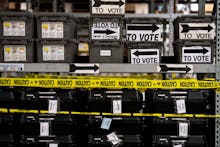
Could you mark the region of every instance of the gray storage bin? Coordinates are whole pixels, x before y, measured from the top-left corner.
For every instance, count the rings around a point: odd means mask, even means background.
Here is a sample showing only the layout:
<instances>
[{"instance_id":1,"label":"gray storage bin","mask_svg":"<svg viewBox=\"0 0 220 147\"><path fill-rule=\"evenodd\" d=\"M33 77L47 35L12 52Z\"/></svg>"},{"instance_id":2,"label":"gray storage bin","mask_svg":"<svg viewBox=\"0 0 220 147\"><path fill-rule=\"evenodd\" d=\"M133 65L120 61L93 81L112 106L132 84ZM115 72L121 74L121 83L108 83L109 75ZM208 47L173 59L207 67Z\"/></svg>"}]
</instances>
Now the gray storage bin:
<instances>
[{"instance_id":1,"label":"gray storage bin","mask_svg":"<svg viewBox=\"0 0 220 147\"><path fill-rule=\"evenodd\" d=\"M18 39L16 38L23 39L32 38L34 33L34 21L33 16L32 14L28 14L23 12L15 12L17 13L11 12L0 12L0 38L9 39Z\"/></svg>"},{"instance_id":2,"label":"gray storage bin","mask_svg":"<svg viewBox=\"0 0 220 147\"><path fill-rule=\"evenodd\" d=\"M188 40L190 41L182 40L177 40L174 44L174 54L176 58L177 58L179 63L185 63L190 64L188 63L197 64L208 64L213 63L214 59L214 52L215 46L214 41L206 40Z\"/></svg>"},{"instance_id":3,"label":"gray storage bin","mask_svg":"<svg viewBox=\"0 0 220 147\"><path fill-rule=\"evenodd\" d=\"M98 18L94 17L91 18L89 23L90 27L90 40L93 41L120 41L122 40L123 28L123 19L119 17L109 17L103 16Z\"/></svg>"},{"instance_id":4,"label":"gray storage bin","mask_svg":"<svg viewBox=\"0 0 220 147\"><path fill-rule=\"evenodd\" d=\"M38 39L73 39L77 40L78 24L79 23L77 19L72 15L67 14L63 13L37 13L36 16L37 29L37 33Z\"/></svg>"},{"instance_id":5,"label":"gray storage bin","mask_svg":"<svg viewBox=\"0 0 220 147\"><path fill-rule=\"evenodd\" d=\"M119 42L94 42L90 43L90 51L89 49L90 55L90 63L123 63L123 55L124 45Z\"/></svg>"},{"instance_id":6,"label":"gray storage bin","mask_svg":"<svg viewBox=\"0 0 220 147\"><path fill-rule=\"evenodd\" d=\"M163 43L161 42L141 42L137 43L128 43L127 47L128 49L128 62L134 64L154 64L161 63L161 54L163 47Z\"/></svg>"},{"instance_id":7,"label":"gray storage bin","mask_svg":"<svg viewBox=\"0 0 220 147\"><path fill-rule=\"evenodd\" d=\"M164 39L164 26L166 25L166 21L165 19L157 18L127 18L126 21L126 35L127 41L132 42L154 42L163 41Z\"/></svg>"},{"instance_id":8,"label":"gray storage bin","mask_svg":"<svg viewBox=\"0 0 220 147\"><path fill-rule=\"evenodd\" d=\"M0 58L0 62L6 62L11 63L9 62L15 63L19 62L23 63L27 62L28 63L34 62L34 41L30 39L29 40L23 39L18 39L20 40L12 39L8 40L4 39L6 40L0 40L0 53L1 51Z\"/></svg>"},{"instance_id":9,"label":"gray storage bin","mask_svg":"<svg viewBox=\"0 0 220 147\"><path fill-rule=\"evenodd\" d=\"M78 49L78 42L74 40L38 40L37 43L37 54L38 62L41 63L47 63L51 62L58 63L68 63L75 62L77 57Z\"/></svg>"},{"instance_id":10,"label":"gray storage bin","mask_svg":"<svg viewBox=\"0 0 220 147\"><path fill-rule=\"evenodd\" d=\"M216 35L216 24L215 17L211 16L181 16L183 17L178 17L174 20L173 25L174 23L174 34L175 40L179 39L186 40L208 40L206 39L211 40L215 39Z\"/></svg>"}]
</instances>

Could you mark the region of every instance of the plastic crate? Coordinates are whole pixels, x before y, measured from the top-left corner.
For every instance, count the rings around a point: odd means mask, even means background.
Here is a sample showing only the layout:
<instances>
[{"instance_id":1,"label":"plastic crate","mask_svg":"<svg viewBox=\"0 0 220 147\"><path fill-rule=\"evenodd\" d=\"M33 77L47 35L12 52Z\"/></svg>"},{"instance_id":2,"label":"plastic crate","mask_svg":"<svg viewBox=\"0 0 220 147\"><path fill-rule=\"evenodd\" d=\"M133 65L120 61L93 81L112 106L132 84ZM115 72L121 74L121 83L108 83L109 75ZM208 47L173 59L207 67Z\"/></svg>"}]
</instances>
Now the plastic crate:
<instances>
[{"instance_id":1,"label":"plastic crate","mask_svg":"<svg viewBox=\"0 0 220 147\"><path fill-rule=\"evenodd\" d=\"M89 23L90 27L90 40L93 41L120 41L122 40L123 28L123 19L121 18L103 16L98 18L94 17L91 18Z\"/></svg>"},{"instance_id":2,"label":"plastic crate","mask_svg":"<svg viewBox=\"0 0 220 147\"><path fill-rule=\"evenodd\" d=\"M126 21L126 37L128 42L156 42L163 41L164 39L164 27L166 23L166 21L165 19L155 18L127 18Z\"/></svg>"},{"instance_id":3,"label":"plastic crate","mask_svg":"<svg viewBox=\"0 0 220 147\"><path fill-rule=\"evenodd\" d=\"M211 16L181 16L183 17L178 17L174 20L173 25L174 23L174 36L175 40L179 39L188 40L194 40L192 39L200 40L204 40L208 39L211 40L215 39L216 35L216 30L215 17Z\"/></svg>"},{"instance_id":4,"label":"plastic crate","mask_svg":"<svg viewBox=\"0 0 220 147\"><path fill-rule=\"evenodd\" d=\"M36 15L37 31L37 35L38 39L73 39L77 40L78 25L79 23L77 19L72 15L67 14L63 13L39 13L37 14Z\"/></svg>"},{"instance_id":5,"label":"plastic crate","mask_svg":"<svg viewBox=\"0 0 220 147\"><path fill-rule=\"evenodd\" d=\"M28 14L23 12L0 12L0 38L9 39L10 38L16 39L14 38L25 39L32 38L34 34L34 19L32 14Z\"/></svg>"},{"instance_id":6,"label":"plastic crate","mask_svg":"<svg viewBox=\"0 0 220 147\"><path fill-rule=\"evenodd\" d=\"M30 39L29 40L25 39L19 39L21 40L15 39L11 39L9 40L0 40L0 53L1 51L0 58L0 62L6 62L11 63L9 62L16 63L26 63L24 62L30 63L34 62L34 41Z\"/></svg>"},{"instance_id":7,"label":"plastic crate","mask_svg":"<svg viewBox=\"0 0 220 147\"><path fill-rule=\"evenodd\" d=\"M119 42L93 42L91 43L90 44L90 48L89 50L90 54L89 52L90 63L123 63L123 59L124 55L123 56L124 45Z\"/></svg>"},{"instance_id":8,"label":"plastic crate","mask_svg":"<svg viewBox=\"0 0 220 147\"><path fill-rule=\"evenodd\" d=\"M75 40L38 40L37 43L37 54L38 62L41 63L49 63L47 62L56 63L68 63L75 62L77 57L78 51L78 42Z\"/></svg>"},{"instance_id":9,"label":"plastic crate","mask_svg":"<svg viewBox=\"0 0 220 147\"><path fill-rule=\"evenodd\" d=\"M161 54L163 47L163 43L159 42L149 42L143 43L145 42L140 42L138 43L128 43L127 48L128 46L128 62L134 64L154 64L161 63Z\"/></svg>"},{"instance_id":10,"label":"plastic crate","mask_svg":"<svg viewBox=\"0 0 220 147\"><path fill-rule=\"evenodd\" d=\"M213 63L214 59L214 54L215 46L214 41L206 40L200 41L202 40L177 40L174 45L174 53L179 63L196 64L209 64Z\"/></svg>"}]
</instances>

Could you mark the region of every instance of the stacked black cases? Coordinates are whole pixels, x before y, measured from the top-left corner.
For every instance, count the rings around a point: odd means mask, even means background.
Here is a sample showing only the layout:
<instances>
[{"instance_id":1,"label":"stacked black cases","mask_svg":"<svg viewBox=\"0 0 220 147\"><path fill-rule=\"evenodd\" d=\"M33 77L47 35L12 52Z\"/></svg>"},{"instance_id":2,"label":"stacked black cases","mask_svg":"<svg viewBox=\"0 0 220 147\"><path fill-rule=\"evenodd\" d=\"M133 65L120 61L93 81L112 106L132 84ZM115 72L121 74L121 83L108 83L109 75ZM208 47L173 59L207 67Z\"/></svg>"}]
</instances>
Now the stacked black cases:
<instances>
[{"instance_id":1,"label":"stacked black cases","mask_svg":"<svg viewBox=\"0 0 220 147\"><path fill-rule=\"evenodd\" d=\"M216 37L216 29L215 18L212 16L181 16L183 17L179 17L174 20L174 30L175 34L174 53L176 58L179 63L196 64L209 64L213 63L214 53L215 44L214 41Z\"/></svg>"},{"instance_id":2,"label":"stacked black cases","mask_svg":"<svg viewBox=\"0 0 220 147\"><path fill-rule=\"evenodd\" d=\"M161 63L161 53L163 48L164 34L164 27L166 22L164 19L156 18L135 18L131 17L133 18L128 18L126 21L126 31L127 45L128 51L127 56L128 54L128 62L132 64L156 64Z\"/></svg>"},{"instance_id":3,"label":"stacked black cases","mask_svg":"<svg viewBox=\"0 0 220 147\"><path fill-rule=\"evenodd\" d=\"M152 141L148 138L147 142L155 147L167 147L178 146L191 147L202 146L206 147L210 141L210 130L212 125L209 119L199 118L183 118L179 117L177 118L155 118L149 119L151 118L146 119L145 137L150 137L151 135ZM212 114L214 109L214 104L212 99L216 93L211 90L176 90L170 91L172 90L150 89L146 91L146 103L145 112L156 113L186 114Z\"/></svg>"},{"instance_id":4,"label":"stacked black cases","mask_svg":"<svg viewBox=\"0 0 220 147\"><path fill-rule=\"evenodd\" d=\"M55 63L68 63L75 62L77 57L78 49L78 40L77 36L78 26L78 20L75 19L72 15L61 13L39 13L35 15L36 19L37 37L37 54L38 56L37 61L41 63L46 63L50 62Z\"/></svg>"},{"instance_id":5,"label":"stacked black cases","mask_svg":"<svg viewBox=\"0 0 220 147\"><path fill-rule=\"evenodd\" d=\"M91 116L88 120L89 135L88 138L88 146L110 146L115 145L126 146L143 146L143 142L141 134L143 130L143 122L142 118L136 117L113 117L105 116L107 117L101 116ZM141 93L133 89L112 90L102 89L94 89L90 92L88 106L89 111L96 112L119 113L117 114L123 113L127 113L131 112L138 113L142 108L142 97ZM119 142L110 140L115 137L121 142ZM110 135L110 139L108 137Z\"/></svg>"},{"instance_id":6,"label":"stacked black cases","mask_svg":"<svg viewBox=\"0 0 220 147\"><path fill-rule=\"evenodd\" d=\"M0 58L0 62L9 62L7 63L20 62L29 63L34 62L34 18L32 14L27 14L23 12L19 12L15 13L11 12L1 12L0 15L0 50L1 54Z\"/></svg>"}]
</instances>

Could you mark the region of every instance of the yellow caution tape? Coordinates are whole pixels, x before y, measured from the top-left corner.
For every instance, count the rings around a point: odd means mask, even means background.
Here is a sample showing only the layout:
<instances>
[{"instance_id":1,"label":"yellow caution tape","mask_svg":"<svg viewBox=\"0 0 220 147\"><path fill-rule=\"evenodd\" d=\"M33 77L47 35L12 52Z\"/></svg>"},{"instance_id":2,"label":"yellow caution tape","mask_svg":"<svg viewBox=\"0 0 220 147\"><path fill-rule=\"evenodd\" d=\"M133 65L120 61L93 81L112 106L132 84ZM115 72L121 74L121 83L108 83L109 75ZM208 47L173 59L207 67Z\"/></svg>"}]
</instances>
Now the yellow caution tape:
<instances>
[{"instance_id":1,"label":"yellow caution tape","mask_svg":"<svg viewBox=\"0 0 220 147\"><path fill-rule=\"evenodd\" d=\"M152 80L140 79L136 79L128 78L130 79L118 78L108 78L86 79L46 79L26 78L0 78L0 86L11 86L32 87L53 88L66 88L70 89L75 88L98 88L119 89L125 88L146 89L151 88L172 89L219 89L220 87L220 82L214 81L202 81L185 79L177 80Z\"/></svg>"},{"instance_id":2,"label":"yellow caution tape","mask_svg":"<svg viewBox=\"0 0 220 147\"><path fill-rule=\"evenodd\" d=\"M99 112L84 112L70 111L72 112L66 111L58 111L57 114L66 115L78 115L95 116L104 116L121 117L151 117L176 118L220 118L220 114L215 115L207 114L176 114L158 113L121 113L117 114L113 113ZM0 113L4 114L8 114L8 113L12 114L17 113L22 114L26 113L31 114L48 114L48 111L46 110L32 110L18 109L14 109L0 108Z\"/></svg>"}]
</instances>

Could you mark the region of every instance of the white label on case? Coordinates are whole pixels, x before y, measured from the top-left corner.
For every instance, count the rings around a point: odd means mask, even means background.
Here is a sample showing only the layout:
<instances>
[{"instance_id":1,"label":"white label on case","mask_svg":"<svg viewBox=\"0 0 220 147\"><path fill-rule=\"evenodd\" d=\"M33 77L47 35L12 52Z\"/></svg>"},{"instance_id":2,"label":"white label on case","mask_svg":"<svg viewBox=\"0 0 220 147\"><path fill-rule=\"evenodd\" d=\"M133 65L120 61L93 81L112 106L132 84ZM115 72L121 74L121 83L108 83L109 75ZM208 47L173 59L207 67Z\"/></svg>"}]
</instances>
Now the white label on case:
<instances>
[{"instance_id":1,"label":"white label on case","mask_svg":"<svg viewBox=\"0 0 220 147\"><path fill-rule=\"evenodd\" d=\"M180 144L179 145L175 145L172 147L184 147Z\"/></svg>"},{"instance_id":2,"label":"white label on case","mask_svg":"<svg viewBox=\"0 0 220 147\"><path fill-rule=\"evenodd\" d=\"M56 100L49 100L48 113L51 113L56 114L58 110L58 101Z\"/></svg>"},{"instance_id":3,"label":"white label on case","mask_svg":"<svg viewBox=\"0 0 220 147\"><path fill-rule=\"evenodd\" d=\"M63 22L42 22L42 38L62 38L64 37L63 33L64 35L64 27Z\"/></svg>"},{"instance_id":4,"label":"white label on case","mask_svg":"<svg viewBox=\"0 0 220 147\"><path fill-rule=\"evenodd\" d=\"M40 136L49 136L49 122L40 122Z\"/></svg>"},{"instance_id":5,"label":"white label on case","mask_svg":"<svg viewBox=\"0 0 220 147\"><path fill-rule=\"evenodd\" d=\"M4 21L3 24L3 36L25 36L25 21Z\"/></svg>"},{"instance_id":6,"label":"white label on case","mask_svg":"<svg viewBox=\"0 0 220 147\"><path fill-rule=\"evenodd\" d=\"M58 147L58 144L56 143L49 143L49 147Z\"/></svg>"},{"instance_id":7,"label":"white label on case","mask_svg":"<svg viewBox=\"0 0 220 147\"><path fill-rule=\"evenodd\" d=\"M64 60L65 49L64 45L43 45L43 61L53 61Z\"/></svg>"},{"instance_id":8,"label":"white label on case","mask_svg":"<svg viewBox=\"0 0 220 147\"><path fill-rule=\"evenodd\" d=\"M107 135L107 137L108 141L112 143L112 145L116 145L120 143L121 141L115 133L116 132L113 132Z\"/></svg>"},{"instance_id":9,"label":"white label on case","mask_svg":"<svg viewBox=\"0 0 220 147\"><path fill-rule=\"evenodd\" d=\"M186 107L185 100L183 99L178 99L180 100L176 100L176 105L177 113L179 114L186 113Z\"/></svg>"},{"instance_id":10,"label":"white label on case","mask_svg":"<svg viewBox=\"0 0 220 147\"><path fill-rule=\"evenodd\" d=\"M101 126L101 129L104 129L109 130L109 129L111 125L112 119L110 118L103 118Z\"/></svg>"},{"instance_id":11,"label":"white label on case","mask_svg":"<svg viewBox=\"0 0 220 147\"><path fill-rule=\"evenodd\" d=\"M27 61L26 52L26 46L24 45L5 45L4 48L4 60L5 62L10 61Z\"/></svg>"},{"instance_id":12,"label":"white label on case","mask_svg":"<svg viewBox=\"0 0 220 147\"><path fill-rule=\"evenodd\" d=\"M113 100L113 113L116 114L122 113L122 101L120 100Z\"/></svg>"},{"instance_id":13,"label":"white label on case","mask_svg":"<svg viewBox=\"0 0 220 147\"><path fill-rule=\"evenodd\" d=\"M111 50L100 50L100 56L107 56L105 57L111 56Z\"/></svg>"},{"instance_id":14,"label":"white label on case","mask_svg":"<svg viewBox=\"0 0 220 147\"><path fill-rule=\"evenodd\" d=\"M180 122L179 125L179 136L183 137L187 137L188 135L188 125L189 127L188 123L184 122Z\"/></svg>"}]
</instances>

